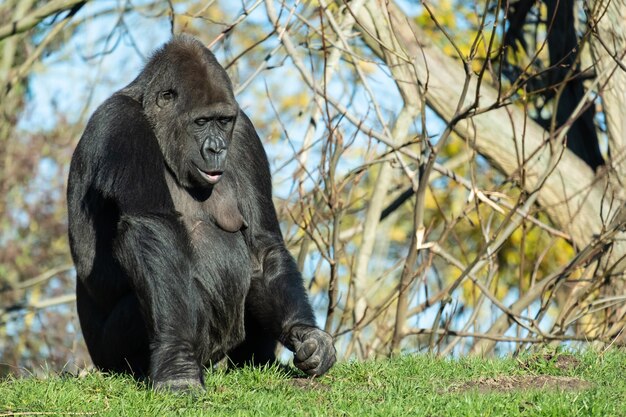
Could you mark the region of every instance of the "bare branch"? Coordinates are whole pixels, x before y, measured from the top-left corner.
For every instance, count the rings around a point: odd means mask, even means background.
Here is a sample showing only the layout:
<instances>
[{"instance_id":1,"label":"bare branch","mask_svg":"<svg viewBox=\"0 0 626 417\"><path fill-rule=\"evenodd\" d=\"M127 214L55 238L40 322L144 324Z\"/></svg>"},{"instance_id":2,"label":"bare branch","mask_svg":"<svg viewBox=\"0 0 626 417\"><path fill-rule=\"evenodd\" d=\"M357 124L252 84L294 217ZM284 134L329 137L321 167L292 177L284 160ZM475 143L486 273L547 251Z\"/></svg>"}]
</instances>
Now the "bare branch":
<instances>
[{"instance_id":1,"label":"bare branch","mask_svg":"<svg viewBox=\"0 0 626 417\"><path fill-rule=\"evenodd\" d=\"M28 30L34 27L48 17L67 10L81 8L88 0L53 0L28 14L22 18L0 27L0 40Z\"/></svg>"}]
</instances>

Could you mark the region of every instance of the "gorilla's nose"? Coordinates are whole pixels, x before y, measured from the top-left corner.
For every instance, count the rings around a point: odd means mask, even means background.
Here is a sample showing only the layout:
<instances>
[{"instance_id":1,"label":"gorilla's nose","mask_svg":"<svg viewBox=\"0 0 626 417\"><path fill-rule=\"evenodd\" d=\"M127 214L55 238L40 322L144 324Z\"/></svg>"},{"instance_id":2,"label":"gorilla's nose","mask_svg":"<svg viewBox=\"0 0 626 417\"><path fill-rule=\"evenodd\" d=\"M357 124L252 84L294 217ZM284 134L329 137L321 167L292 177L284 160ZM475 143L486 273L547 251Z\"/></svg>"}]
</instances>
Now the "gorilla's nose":
<instances>
[{"instance_id":1,"label":"gorilla's nose","mask_svg":"<svg viewBox=\"0 0 626 417\"><path fill-rule=\"evenodd\" d=\"M224 141L219 138L209 137L211 138L206 139L202 146L201 150L201 154L204 159L208 161L212 159L216 156L224 156L219 154L226 152L226 145Z\"/></svg>"}]
</instances>

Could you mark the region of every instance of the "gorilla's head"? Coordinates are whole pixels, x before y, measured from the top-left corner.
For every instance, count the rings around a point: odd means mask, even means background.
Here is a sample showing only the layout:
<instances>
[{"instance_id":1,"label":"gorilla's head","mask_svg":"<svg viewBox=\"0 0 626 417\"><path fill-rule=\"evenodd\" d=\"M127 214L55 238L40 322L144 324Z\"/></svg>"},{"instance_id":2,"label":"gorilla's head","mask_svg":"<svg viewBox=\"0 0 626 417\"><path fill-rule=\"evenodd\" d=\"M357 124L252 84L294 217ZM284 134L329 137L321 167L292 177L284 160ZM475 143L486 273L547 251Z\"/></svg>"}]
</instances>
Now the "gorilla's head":
<instances>
[{"instance_id":1,"label":"gorilla's head","mask_svg":"<svg viewBox=\"0 0 626 417\"><path fill-rule=\"evenodd\" d=\"M238 112L238 106L234 98L231 83L226 73L214 56L201 42L189 36L181 35L176 37L154 53L141 74L129 87L142 90L140 95L145 113L153 127L157 139L167 165L181 186L188 188L210 188L220 180L225 168L228 148L232 138Z\"/></svg>"}]
</instances>

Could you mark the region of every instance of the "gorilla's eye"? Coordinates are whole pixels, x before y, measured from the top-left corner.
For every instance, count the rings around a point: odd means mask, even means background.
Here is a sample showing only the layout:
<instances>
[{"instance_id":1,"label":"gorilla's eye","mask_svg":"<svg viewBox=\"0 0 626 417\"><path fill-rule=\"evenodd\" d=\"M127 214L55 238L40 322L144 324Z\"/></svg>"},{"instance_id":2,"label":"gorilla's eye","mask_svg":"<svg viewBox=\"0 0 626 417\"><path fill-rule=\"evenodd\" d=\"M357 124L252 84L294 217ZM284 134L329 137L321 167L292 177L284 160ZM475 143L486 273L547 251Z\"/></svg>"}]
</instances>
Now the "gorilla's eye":
<instances>
[{"instance_id":1,"label":"gorilla's eye","mask_svg":"<svg viewBox=\"0 0 626 417\"><path fill-rule=\"evenodd\" d=\"M199 126L204 126L210 120L207 118L198 118L194 120L194 123Z\"/></svg>"},{"instance_id":2,"label":"gorilla's eye","mask_svg":"<svg viewBox=\"0 0 626 417\"><path fill-rule=\"evenodd\" d=\"M156 105L161 108L172 105L177 96L176 90L170 89L169 90L161 91L157 93L156 101Z\"/></svg>"},{"instance_id":3,"label":"gorilla's eye","mask_svg":"<svg viewBox=\"0 0 626 417\"><path fill-rule=\"evenodd\" d=\"M223 117L218 119L217 120L218 124L223 127L224 127L233 120L232 119L231 117Z\"/></svg>"},{"instance_id":4,"label":"gorilla's eye","mask_svg":"<svg viewBox=\"0 0 626 417\"><path fill-rule=\"evenodd\" d=\"M161 98L165 101L169 101L175 98L175 92L172 90L168 90L161 92Z\"/></svg>"}]
</instances>

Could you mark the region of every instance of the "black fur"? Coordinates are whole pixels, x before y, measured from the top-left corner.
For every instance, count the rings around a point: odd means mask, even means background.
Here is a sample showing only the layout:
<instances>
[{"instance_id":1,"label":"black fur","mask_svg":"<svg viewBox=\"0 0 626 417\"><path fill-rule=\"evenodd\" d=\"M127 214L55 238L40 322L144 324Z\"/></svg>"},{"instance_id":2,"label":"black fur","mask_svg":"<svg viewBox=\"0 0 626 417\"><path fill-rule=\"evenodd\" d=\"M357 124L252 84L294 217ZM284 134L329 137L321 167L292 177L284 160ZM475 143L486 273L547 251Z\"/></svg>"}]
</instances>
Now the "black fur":
<instances>
[{"instance_id":1,"label":"black fur","mask_svg":"<svg viewBox=\"0 0 626 417\"><path fill-rule=\"evenodd\" d=\"M336 360L331 336L317 328L299 271L284 244L271 197L271 181L267 157L252 124L236 103L228 77L209 50L192 37L178 36L156 52L136 79L101 105L92 116L72 158L68 188L69 229L70 245L77 272L77 302L81 327L93 362L99 369L150 377L157 388L184 389L202 384L203 367L228 355L233 365L262 364L274 361L277 340L295 352L294 364L311 376L325 373Z\"/></svg>"}]
</instances>

